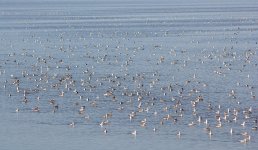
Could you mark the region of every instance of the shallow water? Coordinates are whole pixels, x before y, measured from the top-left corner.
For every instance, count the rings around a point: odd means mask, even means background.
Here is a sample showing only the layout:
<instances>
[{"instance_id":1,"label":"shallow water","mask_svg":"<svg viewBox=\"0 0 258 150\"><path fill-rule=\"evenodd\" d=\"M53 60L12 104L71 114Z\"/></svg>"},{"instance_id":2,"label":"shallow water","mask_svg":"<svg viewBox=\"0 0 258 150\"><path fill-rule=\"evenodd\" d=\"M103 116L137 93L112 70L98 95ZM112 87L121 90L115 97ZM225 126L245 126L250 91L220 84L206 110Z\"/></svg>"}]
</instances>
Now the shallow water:
<instances>
[{"instance_id":1,"label":"shallow water","mask_svg":"<svg viewBox=\"0 0 258 150\"><path fill-rule=\"evenodd\" d=\"M256 1L191 1L186 3L179 1L138 1L134 0L118 1L52 1L4 1L0 1L0 119L0 139L1 149L97 149L143 149L181 149L257 149L257 131L251 128L257 126L258 110L257 101L258 65L257 45L258 39L258 6ZM209 136L205 130L204 120L207 119L213 134ZM247 132L251 139L245 144L238 142L244 138L241 134ZM222 127L216 128L218 122L214 116L219 110L221 119ZM203 101L197 102L194 108L190 102L196 101L198 96L203 96ZM58 109L54 112L50 99L54 99ZM112 112L112 117L107 119L103 118L104 114ZM136 112L136 116L130 121L129 116L130 112ZM146 118L146 127L141 127L140 122ZM80 106L85 106L86 110L79 114ZM101 127L100 123L106 120L110 123ZM40 109L39 113L31 111L36 106ZM103 95L108 91L113 91L111 96ZM197 124L191 128L187 125L192 122ZM227 119L223 119L224 114L229 110ZM75 122L75 127L69 127L70 122ZM130 133L137 129L136 137ZM201 122L197 122L199 115L203 118ZM168 114L173 117L164 119ZM59 96L63 90L65 96ZM230 128L234 129L231 136ZM232 119L237 115L237 121ZM240 126L244 121L246 126ZM103 132L106 127L107 135ZM176 135L180 131L180 138ZM153 128L158 130L153 133Z\"/></svg>"}]
</instances>

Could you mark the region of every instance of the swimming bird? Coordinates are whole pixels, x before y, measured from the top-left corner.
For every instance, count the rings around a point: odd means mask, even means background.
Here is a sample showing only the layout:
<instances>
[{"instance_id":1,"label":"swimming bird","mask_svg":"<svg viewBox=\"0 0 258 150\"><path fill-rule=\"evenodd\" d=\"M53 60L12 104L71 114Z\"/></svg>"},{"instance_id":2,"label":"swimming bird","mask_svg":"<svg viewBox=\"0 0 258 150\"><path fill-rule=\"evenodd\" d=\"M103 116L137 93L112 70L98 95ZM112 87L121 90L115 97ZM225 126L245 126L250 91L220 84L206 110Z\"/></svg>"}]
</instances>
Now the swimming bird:
<instances>
[{"instance_id":1,"label":"swimming bird","mask_svg":"<svg viewBox=\"0 0 258 150\"><path fill-rule=\"evenodd\" d=\"M191 127L195 125L195 124L196 123L192 122L187 125L190 127Z\"/></svg>"},{"instance_id":2,"label":"swimming bird","mask_svg":"<svg viewBox=\"0 0 258 150\"><path fill-rule=\"evenodd\" d=\"M103 132L106 134L107 134L107 129L105 128Z\"/></svg>"},{"instance_id":3,"label":"swimming bird","mask_svg":"<svg viewBox=\"0 0 258 150\"><path fill-rule=\"evenodd\" d=\"M112 112L108 112L110 113L106 113L103 117L103 118L107 119L112 117Z\"/></svg>"},{"instance_id":4,"label":"swimming bird","mask_svg":"<svg viewBox=\"0 0 258 150\"><path fill-rule=\"evenodd\" d=\"M58 95L61 97L65 96L64 95L64 91L60 91L62 92Z\"/></svg>"},{"instance_id":5,"label":"swimming bird","mask_svg":"<svg viewBox=\"0 0 258 150\"><path fill-rule=\"evenodd\" d=\"M197 121L199 122L197 123L201 123L202 119L202 118L203 117L199 116Z\"/></svg>"},{"instance_id":6,"label":"swimming bird","mask_svg":"<svg viewBox=\"0 0 258 150\"><path fill-rule=\"evenodd\" d=\"M30 101L26 98L28 97L23 97L25 98L21 101L26 104Z\"/></svg>"},{"instance_id":7,"label":"swimming bird","mask_svg":"<svg viewBox=\"0 0 258 150\"><path fill-rule=\"evenodd\" d=\"M49 103L52 105L56 104L55 103L55 101L56 100L53 99L49 100Z\"/></svg>"},{"instance_id":8,"label":"swimming bird","mask_svg":"<svg viewBox=\"0 0 258 150\"><path fill-rule=\"evenodd\" d=\"M219 121L216 126L218 128L222 127L222 123Z\"/></svg>"},{"instance_id":9,"label":"swimming bird","mask_svg":"<svg viewBox=\"0 0 258 150\"><path fill-rule=\"evenodd\" d=\"M87 120L91 119L89 118L91 117L87 114L85 114L84 118Z\"/></svg>"},{"instance_id":10,"label":"swimming bird","mask_svg":"<svg viewBox=\"0 0 258 150\"><path fill-rule=\"evenodd\" d=\"M85 106L81 106L79 110L79 114L83 114L85 110Z\"/></svg>"},{"instance_id":11,"label":"swimming bird","mask_svg":"<svg viewBox=\"0 0 258 150\"><path fill-rule=\"evenodd\" d=\"M244 144L250 141L251 140L251 136L246 132L242 133L244 139L239 141L241 142L239 143L244 143Z\"/></svg>"},{"instance_id":12,"label":"swimming bird","mask_svg":"<svg viewBox=\"0 0 258 150\"><path fill-rule=\"evenodd\" d=\"M208 120L206 118L204 124L207 125L208 125Z\"/></svg>"},{"instance_id":13,"label":"swimming bird","mask_svg":"<svg viewBox=\"0 0 258 150\"><path fill-rule=\"evenodd\" d=\"M68 125L73 128L75 127L75 122L72 122Z\"/></svg>"},{"instance_id":14,"label":"swimming bird","mask_svg":"<svg viewBox=\"0 0 258 150\"><path fill-rule=\"evenodd\" d=\"M251 129L256 131L258 127L258 126L254 126L256 127L251 127L253 128Z\"/></svg>"},{"instance_id":15,"label":"swimming bird","mask_svg":"<svg viewBox=\"0 0 258 150\"><path fill-rule=\"evenodd\" d=\"M55 105L53 108L53 112L55 113L58 109L58 105Z\"/></svg>"},{"instance_id":16,"label":"swimming bird","mask_svg":"<svg viewBox=\"0 0 258 150\"><path fill-rule=\"evenodd\" d=\"M106 93L104 93L104 96L112 96L113 94L113 92L111 91L106 91Z\"/></svg>"},{"instance_id":17,"label":"swimming bird","mask_svg":"<svg viewBox=\"0 0 258 150\"><path fill-rule=\"evenodd\" d=\"M209 136L213 135L212 131L210 129L208 133Z\"/></svg>"},{"instance_id":18,"label":"swimming bird","mask_svg":"<svg viewBox=\"0 0 258 150\"><path fill-rule=\"evenodd\" d=\"M158 131L157 130L154 126L153 131L154 132Z\"/></svg>"},{"instance_id":19,"label":"swimming bird","mask_svg":"<svg viewBox=\"0 0 258 150\"><path fill-rule=\"evenodd\" d=\"M142 127L145 127L147 123L147 119L145 117L140 123L141 128Z\"/></svg>"},{"instance_id":20,"label":"swimming bird","mask_svg":"<svg viewBox=\"0 0 258 150\"><path fill-rule=\"evenodd\" d=\"M234 116L233 121L237 122L235 121L237 121L237 116Z\"/></svg>"},{"instance_id":21,"label":"swimming bird","mask_svg":"<svg viewBox=\"0 0 258 150\"><path fill-rule=\"evenodd\" d=\"M177 137L180 138L181 136L181 132L179 130L177 133Z\"/></svg>"},{"instance_id":22,"label":"swimming bird","mask_svg":"<svg viewBox=\"0 0 258 150\"><path fill-rule=\"evenodd\" d=\"M241 125L241 126L245 127L245 120Z\"/></svg>"},{"instance_id":23,"label":"swimming bird","mask_svg":"<svg viewBox=\"0 0 258 150\"><path fill-rule=\"evenodd\" d=\"M109 121L107 120L103 121L99 124L102 128L104 125L108 125L109 123Z\"/></svg>"},{"instance_id":24,"label":"swimming bird","mask_svg":"<svg viewBox=\"0 0 258 150\"><path fill-rule=\"evenodd\" d=\"M135 136L137 135L137 131L135 130L130 133Z\"/></svg>"},{"instance_id":25,"label":"swimming bird","mask_svg":"<svg viewBox=\"0 0 258 150\"><path fill-rule=\"evenodd\" d=\"M246 132L247 131L241 133L242 136L247 136L249 134Z\"/></svg>"},{"instance_id":26,"label":"swimming bird","mask_svg":"<svg viewBox=\"0 0 258 150\"><path fill-rule=\"evenodd\" d=\"M40 111L39 107L35 106L37 107L32 108L32 111L35 112L39 112Z\"/></svg>"},{"instance_id":27,"label":"swimming bird","mask_svg":"<svg viewBox=\"0 0 258 150\"><path fill-rule=\"evenodd\" d=\"M247 139L245 137L244 139L239 141L241 143L246 144L247 143Z\"/></svg>"}]
</instances>

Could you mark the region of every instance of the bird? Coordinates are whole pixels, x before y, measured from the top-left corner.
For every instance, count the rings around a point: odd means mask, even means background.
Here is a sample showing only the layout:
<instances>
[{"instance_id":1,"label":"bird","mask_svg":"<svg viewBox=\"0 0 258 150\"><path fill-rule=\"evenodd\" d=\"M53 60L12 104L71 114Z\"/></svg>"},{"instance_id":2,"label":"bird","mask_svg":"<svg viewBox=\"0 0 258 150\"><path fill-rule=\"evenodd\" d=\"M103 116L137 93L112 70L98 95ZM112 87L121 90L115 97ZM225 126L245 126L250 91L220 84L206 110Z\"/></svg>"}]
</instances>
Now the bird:
<instances>
[{"instance_id":1,"label":"bird","mask_svg":"<svg viewBox=\"0 0 258 150\"><path fill-rule=\"evenodd\" d=\"M61 97L65 96L64 95L64 91L60 91L62 92L58 95Z\"/></svg>"},{"instance_id":2,"label":"bird","mask_svg":"<svg viewBox=\"0 0 258 150\"><path fill-rule=\"evenodd\" d=\"M182 137L181 136L181 132L179 130L176 135L177 135L178 138Z\"/></svg>"},{"instance_id":3,"label":"bird","mask_svg":"<svg viewBox=\"0 0 258 150\"><path fill-rule=\"evenodd\" d=\"M210 129L208 133L209 136L213 135L212 131Z\"/></svg>"},{"instance_id":4,"label":"bird","mask_svg":"<svg viewBox=\"0 0 258 150\"><path fill-rule=\"evenodd\" d=\"M79 110L79 114L83 114L85 110L85 106L81 106Z\"/></svg>"},{"instance_id":5,"label":"bird","mask_svg":"<svg viewBox=\"0 0 258 150\"><path fill-rule=\"evenodd\" d=\"M245 138L241 140L238 142L245 144L247 143L247 139Z\"/></svg>"},{"instance_id":6,"label":"bird","mask_svg":"<svg viewBox=\"0 0 258 150\"><path fill-rule=\"evenodd\" d=\"M154 126L153 131L154 132L158 131L157 130Z\"/></svg>"},{"instance_id":7,"label":"bird","mask_svg":"<svg viewBox=\"0 0 258 150\"><path fill-rule=\"evenodd\" d=\"M217 122L219 123L215 126L218 128L222 127L222 123L221 122Z\"/></svg>"},{"instance_id":8,"label":"bird","mask_svg":"<svg viewBox=\"0 0 258 150\"><path fill-rule=\"evenodd\" d=\"M231 127L230 132L231 136L233 133L233 129Z\"/></svg>"},{"instance_id":9,"label":"bird","mask_svg":"<svg viewBox=\"0 0 258 150\"><path fill-rule=\"evenodd\" d=\"M208 125L208 120L206 118L204 124L207 125Z\"/></svg>"},{"instance_id":10,"label":"bird","mask_svg":"<svg viewBox=\"0 0 258 150\"><path fill-rule=\"evenodd\" d=\"M102 128L104 125L108 125L109 123L109 121L107 120L103 121L99 124Z\"/></svg>"},{"instance_id":11,"label":"bird","mask_svg":"<svg viewBox=\"0 0 258 150\"><path fill-rule=\"evenodd\" d=\"M53 108L53 112L55 113L58 109L58 105L55 105Z\"/></svg>"},{"instance_id":12,"label":"bird","mask_svg":"<svg viewBox=\"0 0 258 150\"><path fill-rule=\"evenodd\" d=\"M252 130L257 130L258 126L254 126L253 128L252 126Z\"/></svg>"},{"instance_id":13,"label":"bird","mask_svg":"<svg viewBox=\"0 0 258 150\"><path fill-rule=\"evenodd\" d=\"M106 134L107 134L107 129L105 128L103 132Z\"/></svg>"},{"instance_id":14,"label":"bird","mask_svg":"<svg viewBox=\"0 0 258 150\"><path fill-rule=\"evenodd\" d=\"M73 128L75 127L75 122L72 122L68 125Z\"/></svg>"},{"instance_id":15,"label":"bird","mask_svg":"<svg viewBox=\"0 0 258 150\"><path fill-rule=\"evenodd\" d=\"M135 136L137 135L137 131L135 130L130 133Z\"/></svg>"},{"instance_id":16,"label":"bird","mask_svg":"<svg viewBox=\"0 0 258 150\"><path fill-rule=\"evenodd\" d=\"M197 123L201 123L202 118L203 117L199 116L197 121L199 122Z\"/></svg>"},{"instance_id":17,"label":"bird","mask_svg":"<svg viewBox=\"0 0 258 150\"><path fill-rule=\"evenodd\" d=\"M241 125L241 126L245 127L245 120Z\"/></svg>"},{"instance_id":18,"label":"bird","mask_svg":"<svg viewBox=\"0 0 258 150\"><path fill-rule=\"evenodd\" d=\"M191 127L195 125L195 124L196 123L192 122L187 125L190 127Z\"/></svg>"},{"instance_id":19,"label":"bird","mask_svg":"<svg viewBox=\"0 0 258 150\"><path fill-rule=\"evenodd\" d=\"M39 107L35 106L37 107L32 108L32 111L35 112L39 112L40 111Z\"/></svg>"}]
</instances>

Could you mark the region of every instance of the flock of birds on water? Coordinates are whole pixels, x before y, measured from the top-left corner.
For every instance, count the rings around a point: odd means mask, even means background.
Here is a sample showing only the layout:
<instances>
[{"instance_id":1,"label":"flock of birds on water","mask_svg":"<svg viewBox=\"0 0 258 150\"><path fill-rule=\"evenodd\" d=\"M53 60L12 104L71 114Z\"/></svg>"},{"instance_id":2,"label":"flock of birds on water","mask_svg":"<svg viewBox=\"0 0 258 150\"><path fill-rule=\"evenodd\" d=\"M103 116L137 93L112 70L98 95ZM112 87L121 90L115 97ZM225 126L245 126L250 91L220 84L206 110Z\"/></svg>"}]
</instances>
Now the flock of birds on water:
<instances>
[{"instance_id":1,"label":"flock of birds on water","mask_svg":"<svg viewBox=\"0 0 258 150\"><path fill-rule=\"evenodd\" d=\"M40 55L34 51L25 49L20 53L11 53L1 60L1 66L2 86L1 90L5 92L7 96L15 102L12 104L14 112L19 113L66 113L71 112L73 117L67 117L65 121L68 128L75 128L80 124L86 124L90 122L96 125L102 133L107 135L112 134L111 126L119 124L118 126L125 123L133 126L128 134L134 137L140 134L138 128L146 128L146 130L157 133L165 126L177 126L177 130L173 133L175 137L180 138L187 134L183 128L191 128L200 130L201 134L206 134L211 138L215 135L224 132L231 136L237 137L237 141L244 144L254 141L251 136L257 134L258 116L258 107L252 104L257 104L257 98L255 94L257 90L257 83L246 84L241 81L232 86L230 90L225 89L220 93L213 93L213 95L223 95L222 104L214 98L209 96L211 88L209 83L213 81L206 81L201 79L198 71L185 80L178 81L172 77L174 73L168 73L170 78L165 77L161 70L165 70L169 67L176 67L179 71L191 69L188 65L192 62L188 60L179 60L175 59L169 63L169 57L177 58L177 55L186 56L190 54L183 50L173 50L169 51L168 55L162 55L153 60L158 69L151 72L142 72L140 67L134 71L130 71L130 66L136 66L138 60L134 60L134 56L141 51L149 51L142 46L138 46L130 50L123 51L119 46L115 47L116 51L110 51L111 47L105 45L103 50L96 51L96 53L87 53L87 48L76 54L82 55L81 60L72 60L80 64L74 64L70 61L77 52L70 47L59 47L57 51L62 55ZM257 50L246 50L239 54L234 53L234 49L226 48L218 53L210 52L205 59L209 59L212 63L216 57L220 57L220 66L216 66L213 74L222 80L226 72L230 72L234 65L234 61L240 58L243 62L238 71L241 76L247 66L252 66L257 73ZM241 87L241 89L246 89L244 101L238 92L237 87ZM12 74L7 74L9 67L13 69ZM198 62L199 64L208 63L203 59ZM153 49L163 47L156 44ZM95 45L96 50L101 47L100 45ZM102 73L102 69L110 73ZM123 55L123 59L118 59ZM120 125L119 120L123 121ZM249 76L243 78L249 78Z\"/></svg>"}]
</instances>

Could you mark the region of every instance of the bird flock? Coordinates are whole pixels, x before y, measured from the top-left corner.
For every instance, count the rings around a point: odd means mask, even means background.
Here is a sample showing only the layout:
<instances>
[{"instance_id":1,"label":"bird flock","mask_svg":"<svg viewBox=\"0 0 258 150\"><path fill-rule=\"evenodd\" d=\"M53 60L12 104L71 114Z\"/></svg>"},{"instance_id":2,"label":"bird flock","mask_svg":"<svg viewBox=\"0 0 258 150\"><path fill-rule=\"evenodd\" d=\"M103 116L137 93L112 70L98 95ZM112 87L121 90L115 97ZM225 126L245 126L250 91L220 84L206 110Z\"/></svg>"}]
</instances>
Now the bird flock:
<instances>
[{"instance_id":1,"label":"bird flock","mask_svg":"<svg viewBox=\"0 0 258 150\"><path fill-rule=\"evenodd\" d=\"M117 44L111 45L100 43L77 47L72 45L73 41L64 38L64 35L59 35L59 42L63 44L51 51L44 52L35 50L25 49L17 53L15 52L7 54L1 60L1 89L7 97L6 101L12 98L11 112L22 113L35 113L62 114L62 119L52 121L53 123L57 122L70 128L75 128L80 125L92 124L106 135L112 134L112 127L128 126L128 130L119 132L136 136L144 132L157 133L164 128L169 131L169 127L175 127L172 134L180 139L189 133L185 131L186 128L197 130L211 139L215 135L225 134L234 138L239 143L255 142L257 135L257 126L258 112L256 92L257 94L257 77L257 50L236 51L233 47L216 50L205 50L199 51L188 49L167 48L161 44L147 45L142 42L125 41L129 46L118 40L112 42ZM48 39L45 44L51 46ZM87 39L80 38L84 43ZM34 42L38 44L39 40Z\"/></svg>"}]
</instances>

